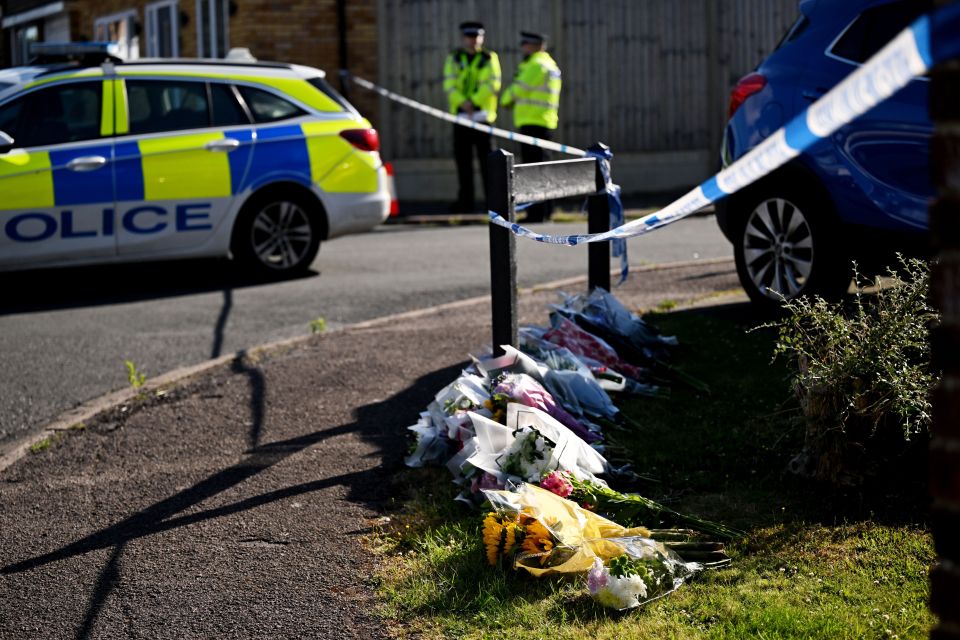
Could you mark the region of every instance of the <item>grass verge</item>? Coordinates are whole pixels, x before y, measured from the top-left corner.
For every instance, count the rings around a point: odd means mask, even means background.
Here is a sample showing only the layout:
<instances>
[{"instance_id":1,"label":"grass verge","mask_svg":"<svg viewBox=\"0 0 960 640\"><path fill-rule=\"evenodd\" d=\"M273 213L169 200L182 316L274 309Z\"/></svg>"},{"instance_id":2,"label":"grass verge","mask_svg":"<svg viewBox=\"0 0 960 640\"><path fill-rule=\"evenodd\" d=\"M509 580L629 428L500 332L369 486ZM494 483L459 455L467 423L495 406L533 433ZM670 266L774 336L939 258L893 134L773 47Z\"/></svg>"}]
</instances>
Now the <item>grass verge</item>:
<instances>
[{"instance_id":1,"label":"grass verge","mask_svg":"<svg viewBox=\"0 0 960 640\"><path fill-rule=\"evenodd\" d=\"M675 362L682 370L710 384L710 395L677 386L668 400L620 400L620 407L643 428L610 433L619 457L631 461L637 471L657 477L660 482L631 488L680 510L720 521L749 532L729 548L735 562L729 568L708 572L673 595L622 616L594 606L580 581L540 580L485 565L477 516L451 500L456 493L445 470L409 470L398 479L400 494L407 497L373 541L382 559L378 580L384 617L397 622L393 632L402 637L443 638L746 638L925 638L934 620L927 610L929 568L935 555L924 519L926 507L922 482L904 482L900 477L856 494L812 486L783 472L785 465L802 444L803 426L782 365L772 362L773 332L751 332L722 317L686 311L652 316L667 334L677 334L685 346Z\"/></svg>"}]
</instances>

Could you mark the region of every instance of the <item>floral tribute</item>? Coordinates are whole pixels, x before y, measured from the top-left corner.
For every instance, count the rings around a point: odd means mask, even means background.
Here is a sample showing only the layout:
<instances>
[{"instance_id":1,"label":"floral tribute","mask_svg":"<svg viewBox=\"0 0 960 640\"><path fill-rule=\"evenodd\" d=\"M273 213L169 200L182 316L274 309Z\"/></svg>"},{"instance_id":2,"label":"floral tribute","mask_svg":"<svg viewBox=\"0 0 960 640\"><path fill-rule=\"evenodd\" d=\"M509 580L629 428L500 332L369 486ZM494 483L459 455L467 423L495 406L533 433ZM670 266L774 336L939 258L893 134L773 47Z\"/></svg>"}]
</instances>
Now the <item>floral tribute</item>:
<instances>
[{"instance_id":1,"label":"floral tribute","mask_svg":"<svg viewBox=\"0 0 960 640\"><path fill-rule=\"evenodd\" d=\"M483 519L482 534L486 559L489 564L539 575L570 574L586 577L588 592L603 606L626 610L672 592L698 571L730 562L722 542L740 534L725 525L682 514L638 494L624 494L612 488L606 480L628 472L609 463L605 456L604 428L627 426L610 394L665 395L665 380L679 380L698 387L703 385L674 371L666 361L678 340L666 336L627 309L609 293L598 288L585 296L565 296L562 304L552 306L549 327L522 327L518 347L504 345L504 356L478 358L434 398L411 429L417 441L406 462L412 467L444 463L462 490L456 499L479 508L485 501L494 507Z\"/></svg>"}]
</instances>

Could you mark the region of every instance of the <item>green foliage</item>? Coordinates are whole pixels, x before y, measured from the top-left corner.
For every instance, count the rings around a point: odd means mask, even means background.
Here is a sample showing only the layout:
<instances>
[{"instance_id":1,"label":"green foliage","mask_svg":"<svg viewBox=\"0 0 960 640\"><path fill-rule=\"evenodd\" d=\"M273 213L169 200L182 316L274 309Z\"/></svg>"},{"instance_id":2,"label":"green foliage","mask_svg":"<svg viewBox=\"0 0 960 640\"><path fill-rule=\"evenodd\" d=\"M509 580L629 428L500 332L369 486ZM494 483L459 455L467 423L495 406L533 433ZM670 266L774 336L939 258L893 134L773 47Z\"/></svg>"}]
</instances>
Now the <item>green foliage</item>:
<instances>
[{"instance_id":1,"label":"green foliage","mask_svg":"<svg viewBox=\"0 0 960 640\"><path fill-rule=\"evenodd\" d=\"M921 260L902 260L902 276L891 272L892 284L873 295L866 294L858 281L857 293L848 309L817 298L803 298L785 303L789 317L779 324L779 339L775 348L776 355L788 355L798 366L793 382L809 414L816 414L818 419L835 419L836 423L823 427L847 430L853 425L866 425L870 436L880 427L900 428L904 439L927 432L930 424L930 391L937 380L930 366L928 331L939 315L928 305L929 266Z\"/></svg>"},{"instance_id":2,"label":"green foliage","mask_svg":"<svg viewBox=\"0 0 960 640\"><path fill-rule=\"evenodd\" d=\"M48 436L30 445L29 450L31 454L39 454L51 448L57 439L55 436Z\"/></svg>"},{"instance_id":3,"label":"green foliage","mask_svg":"<svg viewBox=\"0 0 960 640\"><path fill-rule=\"evenodd\" d=\"M130 360L123 360L127 370L128 381L132 389L136 391L140 390L146 382L146 376L138 370L134 362Z\"/></svg>"},{"instance_id":4,"label":"green foliage","mask_svg":"<svg viewBox=\"0 0 960 640\"><path fill-rule=\"evenodd\" d=\"M325 332L327 328L327 323L324 317L319 317L315 319L310 321L309 326L311 333L315 335L320 334Z\"/></svg>"}]
</instances>

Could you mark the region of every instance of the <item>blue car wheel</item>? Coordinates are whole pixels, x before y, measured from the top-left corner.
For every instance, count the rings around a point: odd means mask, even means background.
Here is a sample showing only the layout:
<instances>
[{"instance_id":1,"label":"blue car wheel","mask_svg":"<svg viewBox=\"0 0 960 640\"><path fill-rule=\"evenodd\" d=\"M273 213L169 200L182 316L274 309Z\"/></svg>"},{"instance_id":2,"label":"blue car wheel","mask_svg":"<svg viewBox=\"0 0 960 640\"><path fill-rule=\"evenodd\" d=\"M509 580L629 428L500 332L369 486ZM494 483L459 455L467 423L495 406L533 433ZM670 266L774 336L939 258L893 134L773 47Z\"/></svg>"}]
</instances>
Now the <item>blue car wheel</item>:
<instances>
[{"instance_id":1,"label":"blue car wheel","mask_svg":"<svg viewBox=\"0 0 960 640\"><path fill-rule=\"evenodd\" d=\"M770 306L805 295L815 294L830 298L841 296L849 286L852 274L849 261L836 237L836 228L829 225L829 216L822 202L798 189L768 189L756 191L749 199L742 200L733 231L736 264L741 283L751 300L762 305Z\"/></svg>"}]
</instances>

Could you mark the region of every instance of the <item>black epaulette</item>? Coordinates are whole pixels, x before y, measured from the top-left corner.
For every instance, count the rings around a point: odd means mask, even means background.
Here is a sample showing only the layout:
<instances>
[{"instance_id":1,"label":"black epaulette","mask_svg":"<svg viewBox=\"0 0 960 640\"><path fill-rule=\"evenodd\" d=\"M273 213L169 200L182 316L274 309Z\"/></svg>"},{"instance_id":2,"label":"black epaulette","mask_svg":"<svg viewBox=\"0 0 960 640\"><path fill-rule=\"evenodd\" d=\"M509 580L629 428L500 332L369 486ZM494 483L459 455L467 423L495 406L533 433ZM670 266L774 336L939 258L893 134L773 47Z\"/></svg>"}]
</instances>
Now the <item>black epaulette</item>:
<instances>
[{"instance_id":1,"label":"black epaulette","mask_svg":"<svg viewBox=\"0 0 960 640\"><path fill-rule=\"evenodd\" d=\"M481 60L478 66L478 69L482 69L486 65L489 63L492 57L490 53L486 51L481 51Z\"/></svg>"}]
</instances>

